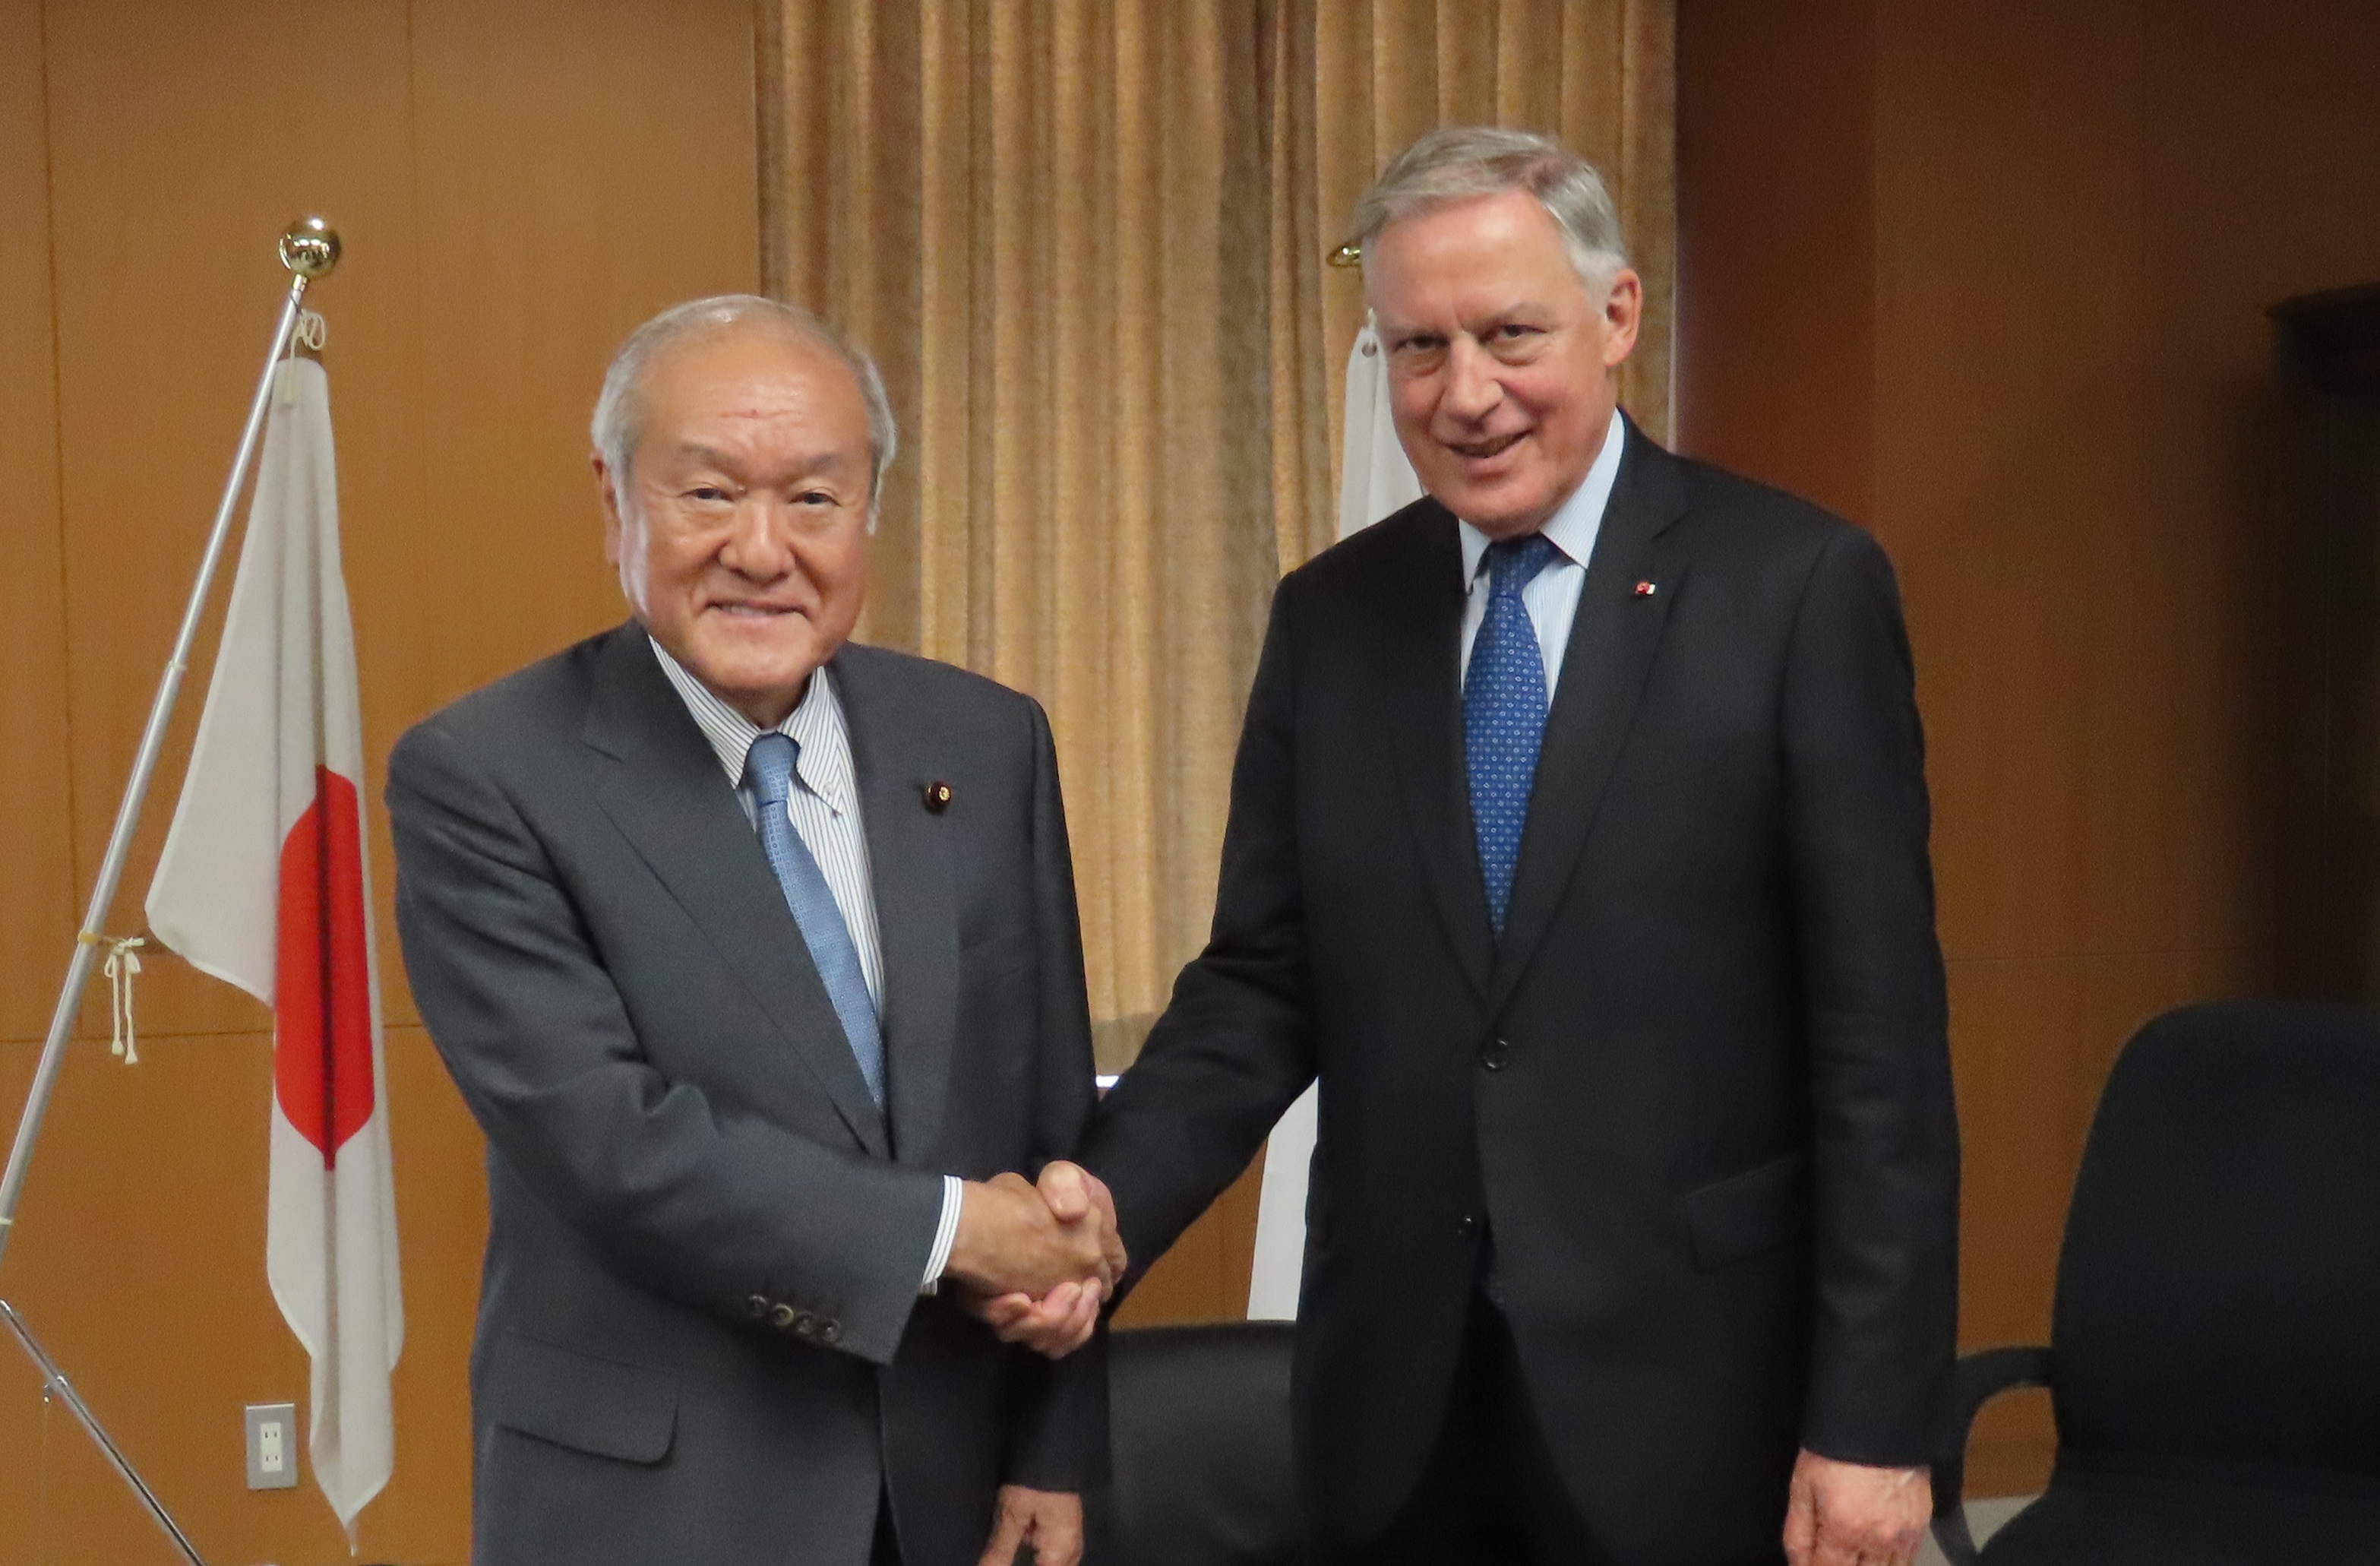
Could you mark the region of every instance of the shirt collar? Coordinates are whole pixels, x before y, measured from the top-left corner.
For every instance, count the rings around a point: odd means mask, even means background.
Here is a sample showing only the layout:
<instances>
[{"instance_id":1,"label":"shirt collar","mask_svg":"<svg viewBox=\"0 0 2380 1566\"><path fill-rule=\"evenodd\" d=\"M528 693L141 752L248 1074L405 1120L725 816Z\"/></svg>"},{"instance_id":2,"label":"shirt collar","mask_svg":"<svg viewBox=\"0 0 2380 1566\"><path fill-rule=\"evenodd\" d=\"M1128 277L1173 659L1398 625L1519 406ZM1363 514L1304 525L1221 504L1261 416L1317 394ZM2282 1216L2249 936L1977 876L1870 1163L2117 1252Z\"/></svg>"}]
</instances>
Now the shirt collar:
<instances>
[{"instance_id":1,"label":"shirt collar","mask_svg":"<svg viewBox=\"0 0 2380 1566\"><path fill-rule=\"evenodd\" d=\"M1624 446L1624 419L1615 407L1601 450L1577 488L1540 529L1565 558L1583 566L1589 560L1615 481ZM1458 526L1465 590L1478 577L1490 539L1465 520Z\"/></svg>"},{"instance_id":2,"label":"shirt collar","mask_svg":"<svg viewBox=\"0 0 2380 1566\"><path fill-rule=\"evenodd\" d=\"M803 784L840 814L849 809L854 785L847 729L830 669L822 664L809 682L800 704L773 730L794 739L798 748L796 773ZM749 747L764 731L710 689L649 635L649 641L662 670L700 730L733 784L742 787Z\"/></svg>"}]
</instances>

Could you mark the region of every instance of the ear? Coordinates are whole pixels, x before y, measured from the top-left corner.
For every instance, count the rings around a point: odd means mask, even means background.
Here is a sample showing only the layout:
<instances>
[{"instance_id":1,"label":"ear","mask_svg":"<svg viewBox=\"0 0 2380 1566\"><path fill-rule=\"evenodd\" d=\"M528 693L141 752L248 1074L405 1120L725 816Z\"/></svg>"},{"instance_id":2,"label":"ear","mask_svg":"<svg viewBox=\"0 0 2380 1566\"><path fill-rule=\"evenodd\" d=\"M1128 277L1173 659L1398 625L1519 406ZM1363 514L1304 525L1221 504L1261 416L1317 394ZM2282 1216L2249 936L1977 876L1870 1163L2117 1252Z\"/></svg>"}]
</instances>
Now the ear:
<instances>
[{"instance_id":1,"label":"ear","mask_svg":"<svg viewBox=\"0 0 2380 1566\"><path fill-rule=\"evenodd\" d=\"M604 515L604 552L606 561L616 568L620 562L624 540L624 524L617 483L601 452L590 453L590 464L598 487L600 503Z\"/></svg>"},{"instance_id":2,"label":"ear","mask_svg":"<svg viewBox=\"0 0 2380 1566\"><path fill-rule=\"evenodd\" d=\"M1614 370L1631 355L1638 338L1644 301L1643 281L1633 270L1623 268L1615 276L1601 312L1604 337L1602 358L1606 370Z\"/></svg>"}]
</instances>

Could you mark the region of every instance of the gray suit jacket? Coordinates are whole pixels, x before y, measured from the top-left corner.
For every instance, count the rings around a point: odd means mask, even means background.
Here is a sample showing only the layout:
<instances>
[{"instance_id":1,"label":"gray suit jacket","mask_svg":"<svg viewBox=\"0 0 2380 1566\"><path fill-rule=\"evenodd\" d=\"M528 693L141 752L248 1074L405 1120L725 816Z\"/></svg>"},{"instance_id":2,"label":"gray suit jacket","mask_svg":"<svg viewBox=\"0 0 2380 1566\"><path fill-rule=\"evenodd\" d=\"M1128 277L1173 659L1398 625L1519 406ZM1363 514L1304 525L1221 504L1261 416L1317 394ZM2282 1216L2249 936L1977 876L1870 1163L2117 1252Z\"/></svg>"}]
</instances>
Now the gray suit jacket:
<instances>
[{"instance_id":1,"label":"gray suit jacket","mask_svg":"<svg viewBox=\"0 0 2380 1566\"><path fill-rule=\"evenodd\" d=\"M1104 1463L1104 1380L1097 1350L1056 1366L1003 1345L948 1301L917 1295L949 1173L978 1179L1070 1154L1093 1101L1092 1059L1071 867L1050 737L1035 702L963 671L880 649L847 646L832 663L849 725L882 930L889 1111L877 1111L764 855L712 753L633 623L512 675L423 721L395 747L386 791L398 856L398 918L411 985L428 1028L487 1137L491 1226L474 1355L475 1559L484 1566L862 1563L882 1488L889 1488L907 1566L967 1566L982 1548L999 1483L1079 1490ZM930 782L951 784L947 809L926 807Z\"/></svg>"}]
</instances>

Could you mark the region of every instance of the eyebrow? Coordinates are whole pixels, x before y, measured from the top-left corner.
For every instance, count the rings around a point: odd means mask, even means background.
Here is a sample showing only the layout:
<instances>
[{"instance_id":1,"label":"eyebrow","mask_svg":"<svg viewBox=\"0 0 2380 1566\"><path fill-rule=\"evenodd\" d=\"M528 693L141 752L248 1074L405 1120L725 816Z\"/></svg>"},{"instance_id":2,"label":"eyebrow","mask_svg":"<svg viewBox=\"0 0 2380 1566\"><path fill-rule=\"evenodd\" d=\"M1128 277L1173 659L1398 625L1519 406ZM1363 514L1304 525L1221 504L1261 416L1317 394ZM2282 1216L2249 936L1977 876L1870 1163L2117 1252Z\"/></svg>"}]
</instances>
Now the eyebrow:
<instances>
[{"instance_id":1,"label":"eyebrow","mask_svg":"<svg viewBox=\"0 0 2380 1566\"><path fill-rule=\"evenodd\" d=\"M1559 313L1555 307L1536 299L1516 299L1485 314L1479 319L1490 322L1521 320L1543 319ZM1385 339L1394 335L1434 334L1439 330L1435 326L1375 319L1376 332Z\"/></svg>"},{"instance_id":2,"label":"eyebrow","mask_svg":"<svg viewBox=\"0 0 2380 1566\"><path fill-rule=\"evenodd\" d=\"M741 465L731 454L695 441L678 444L675 454L679 459L724 469L735 469ZM850 465L848 454L829 447L826 451L804 454L793 467L797 472L815 472L841 468Z\"/></svg>"}]
</instances>

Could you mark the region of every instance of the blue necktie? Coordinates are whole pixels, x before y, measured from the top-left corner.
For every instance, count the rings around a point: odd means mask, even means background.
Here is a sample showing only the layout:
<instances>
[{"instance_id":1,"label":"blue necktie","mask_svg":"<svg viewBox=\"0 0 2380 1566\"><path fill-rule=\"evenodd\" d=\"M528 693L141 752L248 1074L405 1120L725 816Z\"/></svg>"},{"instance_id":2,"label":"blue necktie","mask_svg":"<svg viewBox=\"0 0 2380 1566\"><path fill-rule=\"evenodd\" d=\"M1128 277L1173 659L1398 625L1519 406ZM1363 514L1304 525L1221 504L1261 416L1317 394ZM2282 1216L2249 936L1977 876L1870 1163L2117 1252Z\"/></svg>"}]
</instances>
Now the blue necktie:
<instances>
[{"instance_id":1,"label":"blue necktie","mask_svg":"<svg viewBox=\"0 0 2380 1566\"><path fill-rule=\"evenodd\" d=\"M746 777L756 796L758 830L765 854L779 881L875 1103L880 1110L885 1099L883 1051L877 1015L851 934L816 859L792 826L787 807L799 749L795 740L773 731L755 738L747 752Z\"/></svg>"},{"instance_id":2,"label":"blue necktie","mask_svg":"<svg viewBox=\"0 0 2380 1566\"><path fill-rule=\"evenodd\" d=\"M1548 709L1548 690L1541 648L1522 596L1524 588L1554 558L1555 547L1539 533L1489 545L1490 593L1484 619L1475 639L1463 691L1468 782L1479 858L1493 929L1500 940L1504 930L1515 868Z\"/></svg>"}]
</instances>

